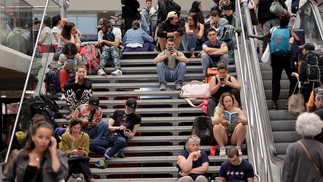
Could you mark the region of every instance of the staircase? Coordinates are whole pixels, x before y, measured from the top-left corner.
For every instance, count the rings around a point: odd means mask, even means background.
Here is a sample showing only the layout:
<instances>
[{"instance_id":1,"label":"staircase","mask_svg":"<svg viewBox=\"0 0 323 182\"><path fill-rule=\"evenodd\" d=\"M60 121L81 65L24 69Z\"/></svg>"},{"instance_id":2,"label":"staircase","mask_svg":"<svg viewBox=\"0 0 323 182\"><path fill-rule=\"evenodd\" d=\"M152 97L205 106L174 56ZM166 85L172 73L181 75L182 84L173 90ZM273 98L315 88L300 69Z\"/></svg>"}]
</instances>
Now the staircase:
<instances>
[{"instance_id":1,"label":"staircase","mask_svg":"<svg viewBox=\"0 0 323 182\"><path fill-rule=\"evenodd\" d=\"M260 64L265 91L268 109L269 109L269 114L273 136L276 152L275 156L283 160L284 160L286 153L287 148L289 144L295 142L302 137L296 133L295 128L296 117L288 113L287 106L288 97L289 91L289 81L287 76L285 72L283 72L280 84L281 84L280 100L278 102L278 110L272 110L272 88L271 84L272 78L272 72L271 67L261 62Z\"/></svg>"},{"instance_id":2,"label":"staircase","mask_svg":"<svg viewBox=\"0 0 323 182\"><path fill-rule=\"evenodd\" d=\"M88 76L93 82L93 87L94 95L100 97L100 106L103 110L104 114L104 120L107 120L110 114L117 108L124 108L125 101L130 97L136 98L138 103L138 108L135 113L142 115L142 123L136 136L130 139L127 147L122 150L127 158L113 158L106 169L98 169L93 165L101 156L95 154L91 155L90 165L92 173L100 181L105 181L107 178L110 181L177 181L177 176L178 170L176 166L177 156L180 151L184 149L184 142L190 134L193 120L196 117L204 114L200 108L194 108L188 105L184 99L179 98L179 91L174 90L174 83L167 84L168 89L165 91L159 91L159 84L155 65L152 60L158 55L152 52L147 52L143 53L124 53L123 58L121 61L123 76L113 76L109 74L113 71L113 67L106 67L107 76L90 75ZM203 81L202 67L199 58L189 59L185 79L185 83L195 80ZM227 158L223 157L219 157L217 151L217 156L209 156L210 162L209 173L214 174L218 173L221 163ZM69 113L65 101L59 101L57 102L61 109L61 113L65 115ZM231 75L235 75L235 65L229 65L229 71ZM201 146L200 148L209 154L210 146ZM67 120L63 119L56 120L61 124L67 124ZM200 100L194 101L194 103L199 104ZM246 154L243 158L247 158Z\"/></svg>"}]
</instances>

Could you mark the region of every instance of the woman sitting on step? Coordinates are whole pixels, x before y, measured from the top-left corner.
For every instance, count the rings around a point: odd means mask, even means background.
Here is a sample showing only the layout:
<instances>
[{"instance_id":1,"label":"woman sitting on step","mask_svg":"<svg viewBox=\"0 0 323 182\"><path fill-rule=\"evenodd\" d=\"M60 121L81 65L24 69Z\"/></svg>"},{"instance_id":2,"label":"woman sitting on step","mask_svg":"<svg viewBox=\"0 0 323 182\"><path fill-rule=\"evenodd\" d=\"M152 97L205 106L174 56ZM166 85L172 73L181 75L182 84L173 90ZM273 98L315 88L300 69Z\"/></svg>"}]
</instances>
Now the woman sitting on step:
<instances>
[{"instance_id":1,"label":"woman sitting on step","mask_svg":"<svg viewBox=\"0 0 323 182\"><path fill-rule=\"evenodd\" d=\"M241 146L245 138L246 132L246 126L248 123L246 116L240 108L234 106L234 98L232 94L227 92L222 94L220 100L220 104L214 115L212 119L213 131L215 140L216 140L220 147L220 156L225 156L226 152L225 145L229 143L236 146L239 152L239 155L242 155Z\"/></svg>"},{"instance_id":2,"label":"woman sitting on step","mask_svg":"<svg viewBox=\"0 0 323 182\"><path fill-rule=\"evenodd\" d=\"M91 172L89 168L89 160L88 156L89 150L89 135L86 133L81 131L81 122L83 122L79 119L74 118L70 119L69 132L65 132L62 136L62 149L67 156L68 157L69 171L69 176L73 173L82 173L87 181L92 182L93 180Z\"/></svg>"}]
</instances>

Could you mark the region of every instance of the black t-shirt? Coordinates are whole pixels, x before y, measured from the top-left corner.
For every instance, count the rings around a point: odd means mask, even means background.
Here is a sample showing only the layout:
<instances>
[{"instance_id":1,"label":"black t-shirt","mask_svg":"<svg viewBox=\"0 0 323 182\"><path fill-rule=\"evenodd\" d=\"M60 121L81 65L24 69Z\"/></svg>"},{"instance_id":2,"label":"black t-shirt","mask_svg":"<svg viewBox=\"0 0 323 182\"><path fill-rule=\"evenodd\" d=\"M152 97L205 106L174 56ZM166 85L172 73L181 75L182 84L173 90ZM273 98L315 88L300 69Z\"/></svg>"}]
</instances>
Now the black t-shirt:
<instances>
[{"instance_id":1,"label":"black t-shirt","mask_svg":"<svg viewBox=\"0 0 323 182\"><path fill-rule=\"evenodd\" d=\"M113 125L114 126L119 126L123 125L126 126L126 130L127 129L133 130L134 126L140 124L141 124L141 116L137 114L133 113L127 115L124 110L115 110L113 114L109 117L115 121ZM122 135L124 136L122 132L118 130L115 131L118 132Z\"/></svg>"},{"instance_id":2,"label":"black t-shirt","mask_svg":"<svg viewBox=\"0 0 323 182\"><path fill-rule=\"evenodd\" d=\"M39 169L35 166L33 166L27 165L24 177L24 182L34 181L33 180L36 182L42 182L42 171L39 171L42 169Z\"/></svg>"},{"instance_id":3,"label":"black t-shirt","mask_svg":"<svg viewBox=\"0 0 323 182\"><path fill-rule=\"evenodd\" d=\"M243 159L242 160L241 164L236 166L232 165L229 161L224 162L221 166L219 174L220 176L226 179L226 181L231 182L236 182L247 181L248 178L253 177L254 177L254 173L252 165L247 161Z\"/></svg>"}]
</instances>

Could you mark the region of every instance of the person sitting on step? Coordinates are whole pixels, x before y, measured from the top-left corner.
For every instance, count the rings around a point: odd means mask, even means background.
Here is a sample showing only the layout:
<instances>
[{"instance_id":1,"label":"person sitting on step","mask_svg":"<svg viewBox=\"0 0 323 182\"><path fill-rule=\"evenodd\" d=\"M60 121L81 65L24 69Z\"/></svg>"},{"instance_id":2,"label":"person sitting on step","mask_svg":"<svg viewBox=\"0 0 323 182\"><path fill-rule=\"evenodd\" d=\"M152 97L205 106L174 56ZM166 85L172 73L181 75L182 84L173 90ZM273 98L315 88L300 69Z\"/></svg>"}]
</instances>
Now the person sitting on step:
<instances>
[{"instance_id":1,"label":"person sitting on step","mask_svg":"<svg viewBox=\"0 0 323 182\"><path fill-rule=\"evenodd\" d=\"M78 52L76 45L73 43L69 42L65 44L62 50L62 54L60 54L58 61L59 80L60 86L62 92L65 93L65 89L64 87L68 80L73 77L75 76L76 66L82 64L86 64L82 57Z\"/></svg>"},{"instance_id":2,"label":"person sitting on step","mask_svg":"<svg viewBox=\"0 0 323 182\"><path fill-rule=\"evenodd\" d=\"M72 118L69 124L69 132L65 132L62 136L62 148L63 152L67 155L68 159L69 169L69 176L65 179L68 179L72 174L73 173L82 173L84 176L87 182L91 182L93 181L92 174L89 168L89 160L88 156L89 150L89 136L87 133L81 132L81 123L82 123L81 119L73 118Z\"/></svg>"},{"instance_id":3,"label":"person sitting on step","mask_svg":"<svg viewBox=\"0 0 323 182\"><path fill-rule=\"evenodd\" d=\"M158 55L154 60L155 65L156 63L158 78L159 76L160 90L161 91L165 91L166 87L167 81L175 81L175 84L176 90L181 90L182 85L184 81L184 78L186 70L186 65L188 62L188 60L182 52L176 50L175 47L175 41L172 37L167 39L167 43L166 45L167 49L158 54Z\"/></svg>"},{"instance_id":4,"label":"person sitting on step","mask_svg":"<svg viewBox=\"0 0 323 182\"><path fill-rule=\"evenodd\" d=\"M207 153L199 150L200 142L201 139L197 136L195 135L191 135L187 140L185 146L185 150L184 150L178 155L177 160L177 165L179 169L178 180L180 182L208 182L208 178L206 176L209 166L209 159Z\"/></svg>"},{"instance_id":5,"label":"person sitting on step","mask_svg":"<svg viewBox=\"0 0 323 182\"><path fill-rule=\"evenodd\" d=\"M153 51L155 50L155 46L153 44L153 38L147 33L140 28L140 25L138 20L134 20L132 24L132 28L128 30L127 31L124 36L122 41L122 45L124 46L120 46L124 51L125 52L134 52L149 51Z\"/></svg>"},{"instance_id":6,"label":"person sitting on step","mask_svg":"<svg viewBox=\"0 0 323 182\"><path fill-rule=\"evenodd\" d=\"M99 99L94 96L89 99L88 103L80 105L75 111L73 116L74 118L78 118L82 120L81 127L82 125L82 131L87 133L92 140L90 143L101 138L106 131L108 127L108 123L107 121L103 121L102 118L103 113L100 107L99 106Z\"/></svg>"},{"instance_id":7,"label":"person sitting on step","mask_svg":"<svg viewBox=\"0 0 323 182\"><path fill-rule=\"evenodd\" d=\"M141 122L141 116L135 113L137 105L137 100L131 98L126 101L125 110L115 110L113 114L110 117L109 122L109 126L108 131L105 136L97 140L92 141L90 144L90 150L103 156L104 157L95 164L98 168L102 168L102 169L106 167L105 160L110 159L118 153L120 157L125 157L120 150L126 147L128 138L134 137L140 126Z\"/></svg>"},{"instance_id":8,"label":"person sitting on step","mask_svg":"<svg viewBox=\"0 0 323 182\"><path fill-rule=\"evenodd\" d=\"M239 151L239 155L242 155L241 146L245 138L246 132L246 125L248 124L248 120L243 112L240 108L234 106L234 98L232 94L227 92L222 94L220 100L220 104L213 117L212 116L212 121L214 137L220 147L220 156L226 156L225 145L231 143L232 145L236 145L237 150Z\"/></svg>"},{"instance_id":9,"label":"person sitting on step","mask_svg":"<svg viewBox=\"0 0 323 182\"><path fill-rule=\"evenodd\" d=\"M218 104L221 96L224 92L228 92L234 95L235 102L234 102L236 107L238 107L240 103L240 94L241 86L240 84L235 77L228 74L228 68L226 63L222 62L217 65L218 75L213 76L209 84L209 89L211 96L208 102L207 112L208 116L213 116L215 111L214 110Z\"/></svg>"},{"instance_id":10,"label":"person sitting on step","mask_svg":"<svg viewBox=\"0 0 323 182\"><path fill-rule=\"evenodd\" d=\"M115 69L116 70L111 73L113 75L122 75L120 60L121 54L119 48L120 43L122 38L121 39L122 34L120 29L116 27L112 27L112 25L110 21L109 21L105 18L101 18L99 21L97 28L101 29L98 33L98 45L102 47L102 51L100 63L100 69L98 70L98 74L101 75L106 75L104 69L108 59L113 59L114 63Z\"/></svg>"},{"instance_id":11,"label":"person sitting on step","mask_svg":"<svg viewBox=\"0 0 323 182\"><path fill-rule=\"evenodd\" d=\"M87 70L85 65L78 65L76 69L76 71L75 78L70 78L66 84L65 83L64 89L66 92L66 103L70 110L70 114L66 117L66 119L70 119L73 115L75 110L78 106L82 104L86 104L92 96L93 94L91 87L92 89L92 82L90 79L86 78L87 74Z\"/></svg>"},{"instance_id":12,"label":"person sitting on step","mask_svg":"<svg viewBox=\"0 0 323 182\"><path fill-rule=\"evenodd\" d=\"M227 149L227 158L228 160L221 164L219 175L218 182L231 181L243 181L254 182L254 172L253 167L250 163L250 162L242 158L241 155L239 151L236 147L233 146Z\"/></svg>"}]
</instances>

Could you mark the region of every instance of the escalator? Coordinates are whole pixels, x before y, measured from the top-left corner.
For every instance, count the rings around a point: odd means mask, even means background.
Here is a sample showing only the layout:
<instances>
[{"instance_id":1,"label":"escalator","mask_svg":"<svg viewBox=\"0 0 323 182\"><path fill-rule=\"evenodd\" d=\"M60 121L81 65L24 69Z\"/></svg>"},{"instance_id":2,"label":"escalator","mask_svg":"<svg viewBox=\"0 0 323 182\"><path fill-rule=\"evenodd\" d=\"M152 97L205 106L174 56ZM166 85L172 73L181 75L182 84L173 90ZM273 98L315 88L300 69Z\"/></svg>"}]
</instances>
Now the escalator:
<instances>
[{"instance_id":1,"label":"escalator","mask_svg":"<svg viewBox=\"0 0 323 182\"><path fill-rule=\"evenodd\" d=\"M278 103L280 110L272 110L272 102L271 97L272 93L271 82L272 74L271 67L259 62L259 56L256 50L254 39L248 37L248 34L253 34L253 30L249 12L247 5L243 5L241 8L242 40L241 52L245 52L246 61L241 64L242 73L245 74L244 86L247 87L244 97L248 98L248 106L249 114L248 116L252 131L248 131L254 136L255 163L258 167L256 172L259 176L260 181L280 181L280 175L282 168L288 145L296 141L301 137L295 132L295 125L296 117L288 113L286 105L288 100L289 82L286 74L284 71L280 82L281 86L280 99ZM303 29L305 33L305 42L312 42L318 49L323 47L322 39L322 21L316 4L312 1L308 1L297 13L300 18L299 26L295 29Z\"/></svg>"}]
</instances>

